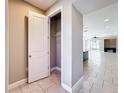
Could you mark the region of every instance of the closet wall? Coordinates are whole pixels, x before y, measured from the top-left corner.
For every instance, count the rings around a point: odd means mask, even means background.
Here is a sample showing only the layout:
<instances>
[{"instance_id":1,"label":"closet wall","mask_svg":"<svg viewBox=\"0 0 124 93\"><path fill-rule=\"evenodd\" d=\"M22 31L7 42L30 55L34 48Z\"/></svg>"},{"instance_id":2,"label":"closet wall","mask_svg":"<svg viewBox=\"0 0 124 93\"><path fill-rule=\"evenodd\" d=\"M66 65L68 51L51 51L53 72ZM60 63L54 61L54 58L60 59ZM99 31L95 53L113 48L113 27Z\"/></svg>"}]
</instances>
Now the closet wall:
<instances>
[{"instance_id":1,"label":"closet wall","mask_svg":"<svg viewBox=\"0 0 124 93\"><path fill-rule=\"evenodd\" d=\"M61 67L61 15L59 12L59 14L52 18L51 19L51 27L50 25L51 29L50 40L51 41L50 44L51 45L50 49L50 53L51 57L50 60L51 64L51 68L56 67L62 68Z\"/></svg>"}]
</instances>

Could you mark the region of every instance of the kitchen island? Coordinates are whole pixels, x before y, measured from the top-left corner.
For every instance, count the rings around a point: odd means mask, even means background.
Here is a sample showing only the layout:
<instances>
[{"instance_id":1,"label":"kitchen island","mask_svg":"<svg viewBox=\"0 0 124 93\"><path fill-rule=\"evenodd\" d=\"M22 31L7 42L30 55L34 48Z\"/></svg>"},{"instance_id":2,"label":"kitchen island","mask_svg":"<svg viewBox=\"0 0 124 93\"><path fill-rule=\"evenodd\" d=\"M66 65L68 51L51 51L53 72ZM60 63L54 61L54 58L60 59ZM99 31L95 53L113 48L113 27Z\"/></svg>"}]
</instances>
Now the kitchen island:
<instances>
[{"instance_id":1,"label":"kitchen island","mask_svg":"<svg viewBox=\"0 0 124 93\"><path fill-rule=\"evenodd\" d=\"M83 60L84 62L88 60L88 51L83 51Z\"/></svg>"}]
</instances>

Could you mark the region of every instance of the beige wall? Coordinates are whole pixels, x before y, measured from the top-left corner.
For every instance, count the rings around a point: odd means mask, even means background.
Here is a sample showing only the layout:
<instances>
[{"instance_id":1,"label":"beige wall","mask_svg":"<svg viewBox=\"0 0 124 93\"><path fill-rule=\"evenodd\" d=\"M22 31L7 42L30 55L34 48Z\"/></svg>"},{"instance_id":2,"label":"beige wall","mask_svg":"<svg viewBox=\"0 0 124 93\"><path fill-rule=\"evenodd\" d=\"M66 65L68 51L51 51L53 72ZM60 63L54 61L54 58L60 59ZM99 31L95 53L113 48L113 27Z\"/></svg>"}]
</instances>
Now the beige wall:
<instances>
[{"instance_id":1,"label":"beige wall","mask_svg":"<svg viewBox=\"0 0 124 93\"><path fill-rule=\"evenodd\" d=\"M27 21L25 17L26 16L28 16L28 11L30 10L43 14L43 12L39 9L27 3L22 0L9 0L9 41L10 39L9 48L9 53L10 57L9 66L9 84L11 84L20 80L27 78L27 70L26 72L27 64L27 27L26 29L27 25Z\"/></svg>"}]
</instances>

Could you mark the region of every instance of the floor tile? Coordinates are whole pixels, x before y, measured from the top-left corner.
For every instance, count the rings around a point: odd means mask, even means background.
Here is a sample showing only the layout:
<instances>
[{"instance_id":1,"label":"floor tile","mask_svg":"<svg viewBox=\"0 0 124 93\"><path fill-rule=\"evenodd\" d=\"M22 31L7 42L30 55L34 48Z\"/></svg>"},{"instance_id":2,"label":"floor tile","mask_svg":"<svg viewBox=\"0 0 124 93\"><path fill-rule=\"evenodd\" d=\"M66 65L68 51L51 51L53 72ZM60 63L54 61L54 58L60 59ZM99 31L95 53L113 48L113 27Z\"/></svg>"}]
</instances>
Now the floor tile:
<instances>
[{"instance_id":1,"label":"floor tile","mask_svg":"<svg viewBox=\"0 0 124 93\"><path fill-rule=\"evenodd\" d=\"M95 51L97 50L93 51L89 51L89 60L86 62L84 62L83 66L84 80L82 90L81 88L80 93L90 93L88 92L93 93L118 93L118 69L117 54L115 53L107 53L99 51ZM90 84L88 83L89 81L90 83ZM89 85L92 84L92 86Z\"/></svg>"},{"instance_id":2,"label":"floor tile","mask_svg":"<svg viewBox=\"0 0 124 93\"><path fill-rule=\"evenodd\" d=\"M46 78L37 82L40 87L44 90L45 90L51 86L55 84L55 83L48 78Z\"/></svg>"},{"instance_id":3,"label":"floor tile","mask_svg":"<svg viewBox=\"0 0 124 93\"><path fill-rule=\"evenodd\" d=\"M46 93L65 93L65 91L62 87L55 85L53 86L52 86L48 88Z\"/></svg>"},{"instance_id":4,"label":"floor tile","mask_svg":"<svg viewBox=\"0 0 124 93\"><path fill-rule=\"evenodd\" d=\"M17 89L10 90L10 92L8 93L22 93L21 89L19 88L15 88Z\"/></svg>"}]
</instances>

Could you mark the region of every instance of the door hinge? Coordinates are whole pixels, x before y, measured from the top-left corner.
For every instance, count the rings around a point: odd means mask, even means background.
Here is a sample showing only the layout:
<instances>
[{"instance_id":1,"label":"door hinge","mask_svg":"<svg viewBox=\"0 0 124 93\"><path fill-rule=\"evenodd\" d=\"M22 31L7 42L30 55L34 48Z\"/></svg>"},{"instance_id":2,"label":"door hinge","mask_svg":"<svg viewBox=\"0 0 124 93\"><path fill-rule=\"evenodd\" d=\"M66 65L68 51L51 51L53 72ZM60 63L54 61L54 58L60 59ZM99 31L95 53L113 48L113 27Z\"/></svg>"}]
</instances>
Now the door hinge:
<instances>
[{"instance_id":1,"label":"door hinge","mask_svg":"<svg viewBox=\"0 0 124 93\"><path fill-rule=\"evenodd\" d=\"M48 38L49 40L49 35Z\"/></svg>"}]
</instances>

